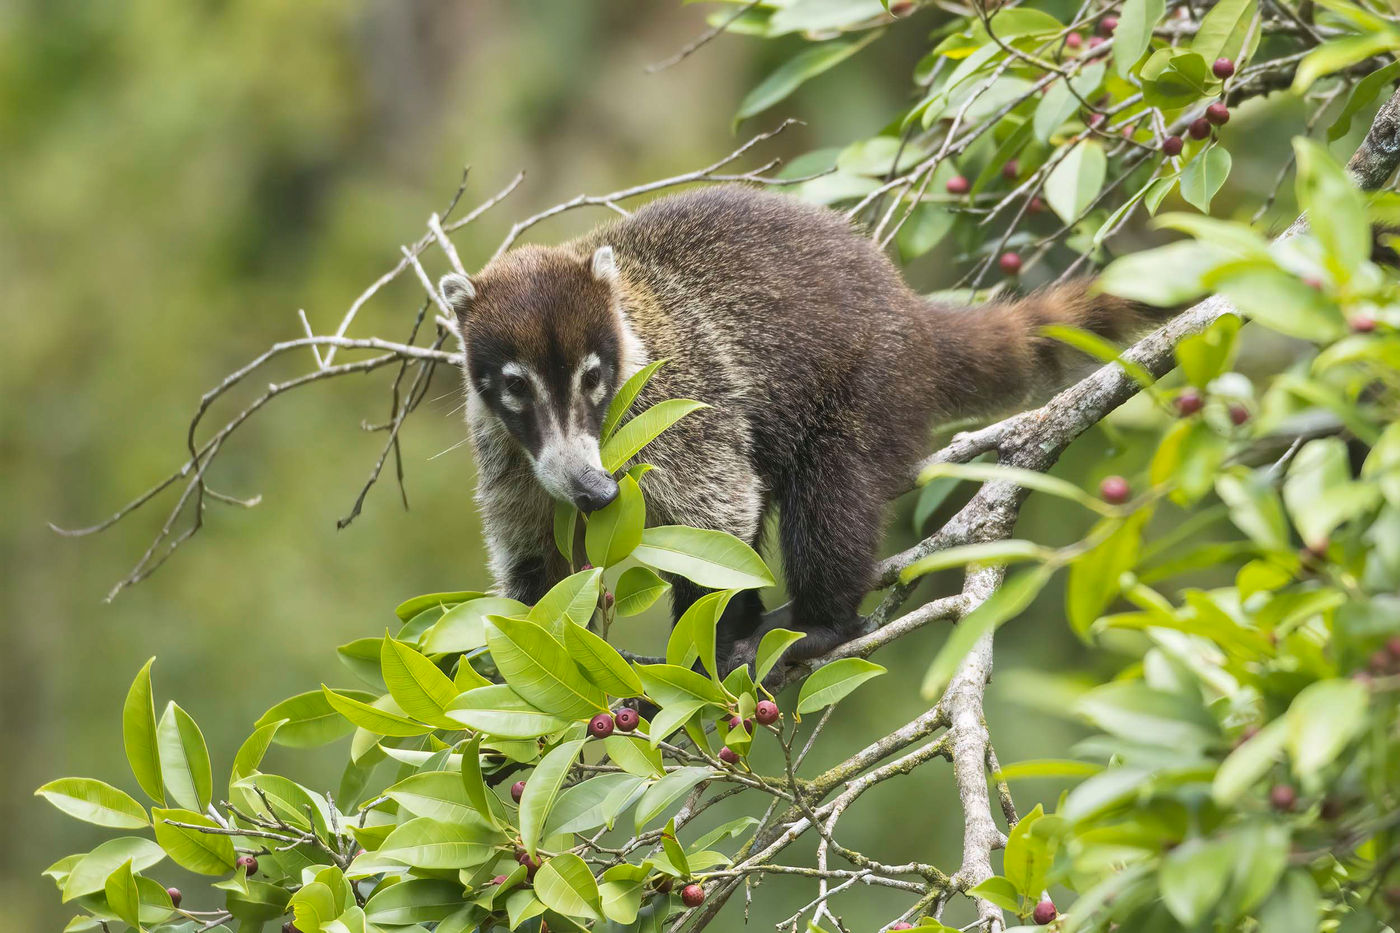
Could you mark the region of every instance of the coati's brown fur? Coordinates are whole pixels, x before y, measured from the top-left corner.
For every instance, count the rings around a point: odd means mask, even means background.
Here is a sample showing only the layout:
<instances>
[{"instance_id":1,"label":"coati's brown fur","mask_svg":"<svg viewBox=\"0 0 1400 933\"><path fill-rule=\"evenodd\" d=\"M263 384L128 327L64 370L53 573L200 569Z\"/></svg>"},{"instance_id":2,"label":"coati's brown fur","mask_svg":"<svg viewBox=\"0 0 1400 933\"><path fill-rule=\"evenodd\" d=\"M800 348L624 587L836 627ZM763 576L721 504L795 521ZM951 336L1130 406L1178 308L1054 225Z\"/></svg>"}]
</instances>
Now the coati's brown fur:
<instances>
[{"instance_id":1,"label":"coati's brown fur","mask_svg":"<svg viewBox=\"0 0 1400 933\"><path fill-rule=\"evenodd\" d=\"M694 398L712 406L684 419L641 452L657 468L644 482L650 524L680 523L726 531L758 547L764 512L775 506L793 614L783 623L808 633L792 653L814 657L852 636L880 540L885 503L907 485L935 423L1006 411L1060 382L1076 354L1037 332L1043 324L1066 323L1115 339L1143 328L1145 315L1132 303L1092 293L1083 281L969 309L934 305L908 288L887 256L837 213L778 194L722 186L662 198L569 244L514 249L473 277L447 276L442 286L456 310L465 345L468 416L479 464L479 497L499 585L506 595L533 602L566 572L552 540L552 502L541 482L586 507L610 500L616 486L596 469L597 427L617 386L649 360L668 358L634 405L635 412L668 398ZM762 604L752 591L734 599L720 624L721 649L746 662L760 633ZM673 581L676 618L703 592L687 580Z\"/></svg>"}]
</instances>

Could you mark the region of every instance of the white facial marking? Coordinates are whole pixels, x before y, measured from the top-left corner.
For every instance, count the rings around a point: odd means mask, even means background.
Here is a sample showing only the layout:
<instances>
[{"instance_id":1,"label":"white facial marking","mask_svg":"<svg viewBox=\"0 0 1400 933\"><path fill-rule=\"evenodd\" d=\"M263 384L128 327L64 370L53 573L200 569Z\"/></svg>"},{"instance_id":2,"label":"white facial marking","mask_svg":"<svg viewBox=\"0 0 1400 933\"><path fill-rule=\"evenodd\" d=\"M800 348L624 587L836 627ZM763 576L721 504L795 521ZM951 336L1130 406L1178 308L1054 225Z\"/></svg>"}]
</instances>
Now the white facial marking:
<instances>
[{"instance_id":1,"label":"white facial marking","mask_svg":"<svg viewBox=\"0 0 1400 933\"><path fill-rule=\"evenodd\" d=\"M509 378L502 383L500 395L503 404L512 411L517 413L523 410L531 400L531 395L529 391L523 394L513 391L510 387L510 382ZM501 371L503 377L510 377L527 380L530 385L539 388L539 381L532 371L527 366L514 362L507 362L502 366Z\"/></svg>"},{"instance_id":2,"label":"white facial marking","mask_svg":"<svg viewBox=\"0 0 1400 933\"><path fill-rule=\"evenodd\" d=\"M578 365L573 375L572 386L575 396L586 399L591 406L598 405L608 390L602 379L602 362L596 353L589 353Z\"/></svg>"}]
</instances>

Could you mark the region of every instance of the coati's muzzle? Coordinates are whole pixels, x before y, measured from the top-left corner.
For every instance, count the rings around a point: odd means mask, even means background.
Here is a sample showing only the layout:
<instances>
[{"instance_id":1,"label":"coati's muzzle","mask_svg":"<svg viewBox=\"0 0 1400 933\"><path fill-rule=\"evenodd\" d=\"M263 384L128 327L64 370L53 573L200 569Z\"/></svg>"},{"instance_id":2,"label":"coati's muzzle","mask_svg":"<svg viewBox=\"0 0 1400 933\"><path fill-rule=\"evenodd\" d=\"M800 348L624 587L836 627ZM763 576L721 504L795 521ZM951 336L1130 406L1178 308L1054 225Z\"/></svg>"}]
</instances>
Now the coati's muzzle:
<instances>
[{"instance_id":1,"label":"coati's muzzle","mask_svg":"<svg viewBox=\"0 0 1400 933\"><path fill-rule=\"evenodd\" d=\"M557 434L545 441L535 461L535 472L544 489L555 499L571 502L582 512L589 513L602 508L611 503L618 495L618 485L612 476L602 467L596 438L585 436L562 436Z\"/></svg>"}]
</instances>

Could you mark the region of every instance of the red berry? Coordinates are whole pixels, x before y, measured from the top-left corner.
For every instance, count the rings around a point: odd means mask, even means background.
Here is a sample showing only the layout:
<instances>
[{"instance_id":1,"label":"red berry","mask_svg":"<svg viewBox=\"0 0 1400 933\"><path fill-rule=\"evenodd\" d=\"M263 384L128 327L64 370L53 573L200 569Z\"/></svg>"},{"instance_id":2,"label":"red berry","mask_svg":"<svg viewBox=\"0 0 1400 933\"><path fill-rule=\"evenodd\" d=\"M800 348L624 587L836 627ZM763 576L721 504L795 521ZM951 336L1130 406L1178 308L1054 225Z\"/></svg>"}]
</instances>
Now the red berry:
<instances>
[{"instance_id":1,"label":"red berry","mask_svg":"<svg viewBox=\"0 0 1400 933\"><path fill-rule=\"evenodd\" d=\"M700 906L705 901L705 893L703 887L698 884L688 884L682 890L681 895L683 903L688 907L692 908Z\"/></svg>"},{"instance_id":2,"label":"red berry","mask_svg":"<svg viewBox=\"0 0 1400 933\"><path fill-rule=\"evenodd\" d=\"M238 857L235 863L236 867L245 868L247 876L252 876L258 871L258 862L255 856L247 855Z\"/></svg>"},{"instance_id":3,"label":"red berry","mask_svg":"<svg viewBox=\"0 0 1400 933\"><path fill-rule=\"evenodd\" d=\"M669 876L662 875L655 885L655 890L661 894L669 894L673 888L673 879Z\"/></svg>"},{"instance_id":4,"label":"red berry","mask_svg":"<svg viewBox=\"0 0 1400 933\"><path fill-rule=\"evenodd\" d=\"M1206 119L1212 124L1218 126L1226 124L1230 118L1230 113L1228 107L1222 102L1218 102L1210 104L1206 111Z\"/></svg>"},{"instance_id":5,"label":"red berry","mask_svg":"<svg viewBox=\"0 0 1400 933\"><path fill-rule=\"evenodd\" d=\"M1002 271L1008 275L1017 275L1020 271L1022 267L1022 261L1020 256L1014 252L1006 252L999 257L998 264Z\"/></svg>"},{"instance_id":6,"label":"red berry","mask_svg":"<svg viewBox=\"0 0 1400 933\"><path fill-rule=\"evenodd\" d=\"M897 0L889 5L889 12L894 17L901 17L907 14L913 10L915 6L914 0Z\"/></svg>"},{"instance_id":7,"label":"red berry","mask_svg":"<svg viewBox=\"0 0 1400 933\"><path fill-rule=\"evenodd\" d=\"M615 605L615 594L611 591L605 591L603 599L605 608L610 609Z\"/></svg>"},{"instance_id":8,"label":"red berry","mask_svg":"<svg viewBox=\"0 0 1400 933\"><path fill-rule=\"evenodd\" d=\"M1070 32L1065 38L1065 43L1067 47L1074 49L1081 47L1083 43L1083 39L1082 35L1076 32Z\"/></svg>"},{"instance_id":9,"label":"red berry","mask_svg":"<svg viewBox=\"0 0 1400 933\"><path fill-rule=\"evenodd\" d=\"M1350 327L1353 332L1363 334L1372 332L1376 329L1377 323L1374 317L1365 313L1359 313L1350 319Z\"/></svg>"},{"instance_id":10,"label":"red berry","mask_svg":"<svg viewBox=\"0 0 1400 933\"><path fill-rule=\"evenodd\" d=\"M590 563L585 563L581 566L580 571L588 571L594 569L594 565Z\"/></svg>"},{"instance_id":11,"label":"red berry","mask_svg":"<svg viewBox=\"0 0 1400 933\"><path fill-rule=\"evenodd\" d=\"M1114 475L1107 477L1101 482L1100 489L1101 497L1110 504L1121 504L1127 501L1131 496L1131 489L1127 480L1121 476Z\"/></svg>"},{"instance_id":12,"label":"red berry","mask_svg":"<svg viewBox=\"0 0 1400 933\"><path fill-rule=\"evenodd\" d=\"M1189 134L1193 139L1202 140L1208 137L1211 132L1211 122L1203 117L1192 122L1188 129Z\"/></svg>"},{"instance_id":13,"label":"red berry","mask_svg":"<svg viewBox=\"0 0 1400 933\"><path fill-rule=\"evenodd\" d=\"M1231 422L1236 426L1241 426L1250 420L1250 412L1244 405L1236 403L1229 406L1228 412Z\"/></svg>"},{"instance_id":14,"label":"red berry","mask_svg":"<svg viewBox=\"0 0 1400 933\"><path fill-rule=\"evenodd\" d=\"M182 892L177 887L168 887L166 892L175 908L179 908L182 901Z\"/></svg>"},{"instance_id":15,"label":"red berry","mask_svg":"<svg viewBox=\"0 0 1400 933\"><path fill-rule=\"evenodd\" d=\"M778 705L774 702L770 700L764 700L757 703L755 709L755 717L760 724L769 725L775 722L779 719L780 713Z\"/></svg>"},{"instance_id":16,"label":"red berry","mask_svg":"<svg viewBox=\"0 0 1400 933\"><path fill-rule=\"evenodd\" d=\"M969 192L971 186L969 181L965 176L957 175L948 180L945 187L948 193L956 195L962 195Z\"/></svg>"},{"instance_id":17,"label":"red berry","mask_svg":"<svg viewBox=\"0 0 1400 933\"><path fill-rule=\"evenodd\" d=\"M1293 810L1297 801L1297 793L1292 786L1285 784L1280 784L1272 787L1269 795L1271 806L1278 811L1285 812Z\"/></svg>"},{"instance_id":18,"label":"red berry","mask_svg":"<svg viewBox=\"0 0 1400 933\"><path fill-rule=\"evenodd\" d=\"M1008 180L1014 180L1019 173L1019 164L1017 160L1013 159L1004 164L1002 170L1003 177Z\"/></svg>"},{"instance_id":19,"label":"red berry","mask_svg":"<svg viewBox=\"0 0 1400 933\"><path fill-rule=\"evenodd\" d=\"M739 763L740 755L727 746L720 751L718 756L720 760L727 764L733 765Z\"/></svg>"},{"instance_id":20,"label":"red berry","mask_svg":"<svg viewBox=\"0 0 1400 933\"><path fill-rule=\"evenodd\" d=\"M614 720L612 715L608 713L599 713L590 719L587 729L589 734L595 738L606 738L614 732Z\"/></svg>"},{"instance_id":21,"label":"red berry","mask_svg":"<svg viewBox=\"0 0 1400 933\"><path fill-rule=\"evenodd\" d=\"M1033 214L1042 213L1045 209L1044 201L1038 196L1032 196L1029 201L1027 208L1028 212Z\"/></svg>"},{"instance_id":22,"label":"red berry","mask_svg":"<svg viewBox=\"0 0 1400 933\"><path fill-rule=\"evenodd\" d=\"M1391 906L1400 908L1400 886L1394 886L1386 888L1382 893L1383 899Z\"/></svg>"},{"instance_id":23,"label":"red berry","mask_svg":"<svg viewBox=\"0 0 1400 933\"><path fill-rule=\"evenodd\" d=\"M1174 157L1180 154L1183 148L1184 143L1180 136L1173 135L1165 138L1162 143L1161 147L1163 152L1170 157Z\"/></svg>"},{"instance_id":24,"label":"red berry","mask_svg":"<svg viewBox=\"0 0 1400 933\"><path fill-rule=\"evenodd\" d=\"M1095 35L1088 40L1088 45L1091 50L1099 47L1106 41L1104 37Z\"/></svg>"},{"instance_id":25,"label":"red berry","mask_svg":"<svg viewBox=\"0 0 1400 933\"><path fill-rule=\"evenodd\" d=\"M614 714L614 721L617 728L623 732L630 732L634 730L639 723L639 715L637 711L629 707L623 707Z\"/></svg>"},{"instance_id":26,"label":"red berry","mask_svg":"<svg viewBox=\"0 0 1400 933\"><path fill-rule=\"evenodd\" d=\"M525 790L526 782L521 780L512 785L510 793L513 801L519 803Z\"/></svg>"},{"instance_id":27,"label":"red berry","mask_svg":"<svg viewBox=\"0 0 1400 933\"><path fill-rule=\"evenodd\" d=\"M1175 406L1179 416L1186 417L1201 411L1204 403L1202 397L1197 390L1189 388L1182 391L1175 399Z\"/></svg>"},{"instance_id":28,"label":"red berry","mask_svg":"<svg viewBox=\"0 0 1400 933\"><path fill-rule=\"evenodd\" d=\"M1119 21L1116 16L1109 15L1104 17L1099 21L1097 29L1100 34L1104 36L1109 36L1113 34L1117 26Z\"/></svg>"},{"instance_id":29,"label":"red berry","mask_svg":"<svg viewBox=\"0 0 1400 933\"><path fill-rule=\"evenodd\" d=\"M1314 276L1308 276L1302 278L1303 283L1314 290L1322 290L1324 287L1322 280Z\"/></svg>"},{"instance_id":30,"label":"red berry","mask_svg":"<svg viewBox=\"0 0 1400 933\"><path fill-rule=\"evenodd\" d=\"M1235 65L1229 58L1219 58L1213 63L1212 70L1216 77L1223 80L1232 76L1235 72Z\"/></svg>"},{"instance_id":31,"label":"red berry","mask_svg":"<svg viewBox=\"0 0 1400 933\"><path fill-rule=\"evenodd\" d=\"M1052 900L1047 897L1038 902L1035 907L1032 916L1035 923L1039 925L1044 925L1048 924L1056 918L1057 914L1056 908Z\"/></svg>"},{"instance_id":32,"label":"red berry","mask_svg":"<svg viewBox=\"0 0 1400 933\"><path fill-rule=\"evenodd\" d=\"M533 880L538 869L542 863L537 859L530 857L526 852L521 852L517 857L517 862L527 868L527 880Z\"/></svg>"},{"instance_id":33,"label":"red berry","mask_svg":"<svg viewBox=\"0 0 1400 933\"><path fill-rule=\"evenodd\" d=\"M295 926L294 922L288 921L282 925L282 933L300 933L299 928Z\"/></svg>"},{"instance_id":34,"label":"red berry","mask_svg":"<svg viewBox=\"0 0 1400 933\"><path fill-rule=\"evenodd\" d=\"M741 719L737 714L730 717L728 721L728 725L731 730L737 729L742 725L745 730L751 735L754 730L754 723L752 718Z\"/></svg>"},{"instance_id":35,"label":"red berry","mask_svg":"<svg viewBox=\"0 0 1400 933\"><path fill-rule=\"evenodd\" d=\"M913 924L907 922L901 921L891 925L888 929L891 931L901 931L914 929Z\"/></svg>"},{"instance_id":36,"label":"red berry","mask_svg":"<svg viewBox=\"0 0 1400 933\"><path fill-rule=\"evenodd\" d=\"M505 883L508 877L508 876L503 874L501 875L494 876L491 882L494 885L499 885Z\"/></svg>"},{"instance_id":37,"label":"red berry","mask_svg":"<svg viewBox=\"0 0 1400 933\"><path fill-rule=\"evenodd\" d=\"M1090 115L1087 122L1090 127L1095 128L1099 128L1104 122L1106 118L1104 114L1096 112Z\"/></svg>"},{"instance_id":38,"label":"red berry","mask_svg":"<svg viewBox=\"0 0 1400 933\"><path fill-rule=\"evenodd\" d=\"M1388 652L1384 650L1377 650L1371 656L1369 660L1369 670L1375 675L1384 675L1388 670L1391 664L1391 658Z\"/></svg>"},{"instance_id":39,"label":"red berry","mask_svg":"<svg viewBox=\"0 0 1400 933\"><path fill-rule=\"evenodd\" d=\"M1400 635L1390 637L1387 641L1385 646L1386 650L1395 660L1400 661Z\"/></svg>"}]
</instances>

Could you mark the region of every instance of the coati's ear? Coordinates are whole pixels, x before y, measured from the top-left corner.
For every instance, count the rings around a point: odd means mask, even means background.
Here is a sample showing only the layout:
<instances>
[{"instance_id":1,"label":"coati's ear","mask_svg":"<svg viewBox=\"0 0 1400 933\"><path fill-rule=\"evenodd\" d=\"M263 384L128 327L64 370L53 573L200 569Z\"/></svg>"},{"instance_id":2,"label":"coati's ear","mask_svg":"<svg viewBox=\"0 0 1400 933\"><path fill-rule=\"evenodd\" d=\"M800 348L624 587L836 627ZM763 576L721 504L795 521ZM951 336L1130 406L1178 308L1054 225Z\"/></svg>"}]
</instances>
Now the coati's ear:
<instances>
[{"instance_id":1,"label":"coati's ear","mask_svg":"<svg viewBox=\"0 0 1400 933\"><path fill-rule=\"evenodd\" d=\"M470 303L476 298L476 290L470 279L464 274L454 272L444 275L439 282L439 289L443 297L448 304L456 313L458 317L464 319L468 314Z\"/></svg>"},{"instance_id":2,"label":"coati's ear","mask_svg":"<svg viewBox=\"0 0 1400 933\"><path fill-rule=\"evenodd\" d=\"M614 282L618 278L618 273L614 251L612 247L607 244L596 249L591 260L591 273L596 280L606 282Z\"/></svg>"}]
</instances>

